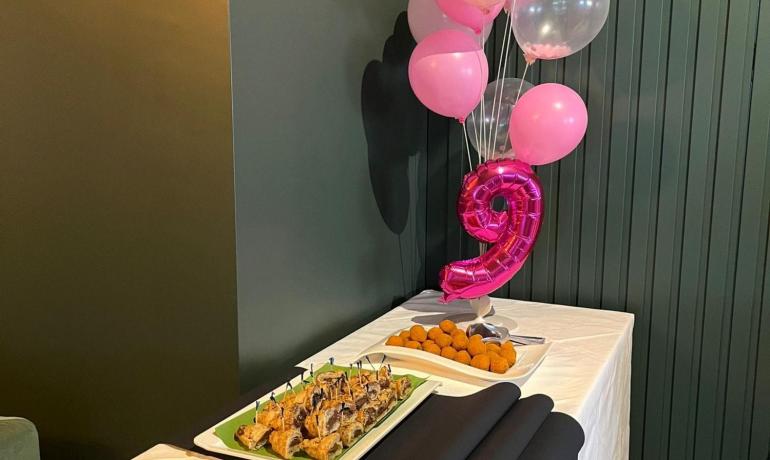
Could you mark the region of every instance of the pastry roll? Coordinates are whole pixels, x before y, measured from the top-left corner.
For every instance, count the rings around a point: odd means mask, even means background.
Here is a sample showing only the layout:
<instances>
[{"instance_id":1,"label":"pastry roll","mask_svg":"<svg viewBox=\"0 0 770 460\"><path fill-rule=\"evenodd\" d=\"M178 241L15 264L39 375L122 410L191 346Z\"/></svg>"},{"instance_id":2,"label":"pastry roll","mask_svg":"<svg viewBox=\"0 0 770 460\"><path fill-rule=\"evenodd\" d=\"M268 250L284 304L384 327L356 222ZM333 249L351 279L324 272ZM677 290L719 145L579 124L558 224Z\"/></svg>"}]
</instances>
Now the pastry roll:
<instances>
[{"instance_id":1,"label":"pastry roll","mask_svg":"<svg viewBox=\"0 0 770 460\"><path fill-rule=\"evenodd\" d=\"M377 373L377 381L381 388L388 388L391 383L391 374L390 369L386 366L381 366Z\"/></svg>"},{"instance_id":2,"label":"pastry roll","mask_svg":"<svg viewBox=\"0 0 770 460\"><path fill-rule=\"evenodd\" d=\"M341 424L345 424L355 420L356 414L356 406L354 402L349 398L345 398L347 399L343 399L340 417Z\"/></svg>"},{"instance_id":3,"label":"pastry roll","mask_svg":"<svg viewBox=\"0 0 770 460\"><path fill-rule=\"evenodd\" d=\"M369 401L369 397L367 391L360 385L352 388L352 398L357 409L361 409L361 407Z\"/></svg>"},{"instance_id":4,"label":"pastry roll","mask_svg":"<svg viewBox=\"0 0 770 460\"><path fill-rule=\"evenodd\" d=\"M268 439L268 436L271 430L270 428L259 423L254 423L256 424L242 425L236 430L235 439L244 446L247 450L255 450L264 446Z\"/></svg>"},{"instance_id":5,"label":"pastry roll","mask_svg":"<svg viewBox=\"0 0 770 460\"><path fill-rule=\"evenodd\" d=\"M371 426L377 421L378 409L379 404L375 402L367 402L362 408L357 411L356 420L363 425L367 429Z\"/></svg>"},{"instance_id":6,"label":"pastry roll","mask_svg":"<svg viewBox=\"0 0 770 460\"><path fill-rule=\"evenodd\" d=\"M275 426L276 422L280 424L282 414L282 410L280 406L273 401L269 401L257 414L256 421L257 422L265 426L271 427Z\"/></svg>"},{"instance_id":7,"label":"pastry roll","mask_svg":"<svg viewBox=\"0 0 770 460\"><path fill-rule=\"evenodd\" d=\"M381 390L380 384L376 381L370 381L366 383L365 388L370 401L375 401L377 398L377 396Z\"/></svg>"},{"instance_id":8,"label":"pastry roll","mask_svg":"<svg viewBox=\"0 0 770 460\"><path fill-rule=\"evenodd\" d=\"M300 448L302 441L302 437L300 431L295 428L290 428L285 430L276 430L271 432L269 436L269 441L271 449L284 459L290 459Z\"/></svg>"},{"instance_id":9,"label":"pastry roll","mask_svg":"<svg viewBox=\"0 0 770 460\"><path fill-rule=\"evenodd\" d=\"M338 432L344 447L349 447L353 445L358 439L358 438L364 434L364 425L359 422L355 420L341 426Z\"/></svg>"},{"instance_id":10,"label":"pastry roll","mask_svg":"<svg viewBox=\"0 0 770 460\"><path fill-rule=\"evenodd\" d=\"M284 427L291 427L300 428L302 425L307 415L307 411L304 406L296 402L283 405L283 417L281 429ZM273 429L280 429L276 426L273 426Z\"/></svg>"},{"instance_id":11,"label":"pastry roll","mask_svg":"<svg viewBox=\"0 0 770 460\"><path fill-rule=\"evenodd\" d=\"M333 399L332 401L324 401L319 408L309 414L305 420L304 425L306 430L311 437L325 436L339 429L341 419L342 403Z\"/></svg>"},{"instance_id":12,"label":"pastry roll","mask_svg":"<svg viewBox=\"0 0 770 460\"><path fill-rule=\"evenodd\" d=\"M398 399L401 400L405 399L409 394L412 387L411 382L407 377L403 377L394 381L394 388Z\"/></svg>"},{"instance_id":13,"label":"pastry roll","mask_svg":"<svg viewBox=\"0 0 770 460\"><path fill-rule=\"evenodd\" d=\"M342 443L340 439L340 435L336 433L332 433L327 436L303 441L301 447L307 455L316 460L330 460L334 458L342 451L343 447Z\"/></svg>"},{"instance_id":14,"label":"pastry roll","mask_svg":"<svg viewBox=\"0 0 770 460\"><path fill-rule=\"evenodd\" d=\"M378 415L382 415L392 408L396 401L396 395L394 391L390 389L383 389L378 395L378 401L380 405L378 409Z\"/></svg>"}]
</instances>

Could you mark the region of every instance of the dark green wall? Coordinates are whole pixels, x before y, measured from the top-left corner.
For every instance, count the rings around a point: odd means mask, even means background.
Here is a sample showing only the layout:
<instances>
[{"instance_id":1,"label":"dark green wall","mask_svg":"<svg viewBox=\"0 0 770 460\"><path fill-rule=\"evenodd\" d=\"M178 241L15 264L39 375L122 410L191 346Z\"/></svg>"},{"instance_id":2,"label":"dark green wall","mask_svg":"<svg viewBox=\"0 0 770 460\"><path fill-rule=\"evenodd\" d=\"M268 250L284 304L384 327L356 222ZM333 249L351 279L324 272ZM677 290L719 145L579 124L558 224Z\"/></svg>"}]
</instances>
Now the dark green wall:
<instances>
[{"instance_id":1,"label":"dark green wall","mask_svg":"<svg viewBox=\"0 0 770 460\"><path fill-rule=\"evenodd\" d=\"M239 338L242 385L247 388L272 371L272 366L292 364L370 320L421 287L424 279L422 255L424 240L425 111L416 102L406 81L406 63L414 45L403 17L397 20L407 1L320 0L297 2L232 0L230 14L231 22L236 194Z\"/></svg>"},{"instance_id":2,"label":"dark green wall","mask_svg":"<svg viewBox=\"0 0 770 460\"><path fill-rule=\"evenodd\" d=\"M632 459L767 458L770 433L770 329L770 283L768 229L770 210L770 84L766 78L770 71L770 4L756 0L638 0L613 1L607 25L589 48L563 61L538 63L527 77L534 82L562 82L581 92L589 108L589 128L584 142L575 153L557 164L536 168L545 188L546 215L537 247L523 270L496 295L635 313L632 391ZM476 244L464 234L454 214L454 202L462 175L468 171L459 128L445 118L429 117L426 283L434 286L439 268L447 261L477 254ZM487 55L494 61L499 52L504 24L500 18ZM510 75L520 75L525 65L520 58L509 66Z\"/></svg>"},{"instance_id":3,"label":"dark green wall","mask_svg":"<svg viewBox=\"0 0 770 460\"><path fill-rule=\"evenodd\" d=\"M167 438L238 394L231 119L227 2L210 0L142 1L71 0L66 2L0 1L0 316L0 414L25 416L38 424L45 459L125 459Z\"/></svg>"}]
</instances>

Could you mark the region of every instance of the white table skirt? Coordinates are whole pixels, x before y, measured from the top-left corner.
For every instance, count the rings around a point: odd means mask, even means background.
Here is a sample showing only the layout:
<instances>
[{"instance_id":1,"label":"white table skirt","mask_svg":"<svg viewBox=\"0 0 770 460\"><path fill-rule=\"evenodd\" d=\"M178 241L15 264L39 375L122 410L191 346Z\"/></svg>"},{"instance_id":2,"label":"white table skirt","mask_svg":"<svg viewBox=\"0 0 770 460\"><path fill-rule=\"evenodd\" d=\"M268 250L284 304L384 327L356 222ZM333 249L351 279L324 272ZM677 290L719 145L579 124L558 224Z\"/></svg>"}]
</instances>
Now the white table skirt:
<instances>
[{"instance_id":1,"label":"white table skirt","mask_svg":"<svg viewBox=\"0 0 770 460\"><path fill-rule=\"evenodd\" d=\"M520 384L523 398L534 394L546 394L555 401L555 411L566 413L579 421L587 438L580 454L580 459L628 459L629 445L630 390L633 315L627 313L494 298L493 305L496 313L515 319L518 323L517 334L544 336L554 343L545 360L526 382ZM346 365L361 351L394 331L410 327L414 322L436 324L444 315L471 312L468 303L459 301L444 305L437 303L440 293L428 290L423 292L379 318L302 362L298 365L308 369L311 363L318 365L332 357L341 365ZM462 396L484 389L488 384L476 381L457 381L434 375L431 377L443 381L438 393L453 396Z\"/></svg>"}]
</instances>

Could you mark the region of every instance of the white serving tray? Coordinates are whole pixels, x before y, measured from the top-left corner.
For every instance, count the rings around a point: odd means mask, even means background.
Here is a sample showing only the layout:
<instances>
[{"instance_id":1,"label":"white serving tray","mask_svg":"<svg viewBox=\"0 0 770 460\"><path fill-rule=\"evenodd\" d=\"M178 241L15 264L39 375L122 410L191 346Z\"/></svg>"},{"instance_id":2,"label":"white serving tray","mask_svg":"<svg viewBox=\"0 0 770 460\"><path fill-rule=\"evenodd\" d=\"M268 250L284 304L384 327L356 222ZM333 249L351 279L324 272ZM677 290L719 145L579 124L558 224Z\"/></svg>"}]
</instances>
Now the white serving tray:
<instances>
[{"instance_id":1,"label":"white serving tray","mask_svg":"<svg viewBox=\"0 0 770 460\"><path fill-rule=\"evenodd\" d=\"M336 458L335 460L355 460L359 459L374 446L425 400L441 383L436 381L427 380L412 391L411 395L377 425L368 432L342 456ZM223 423L248 411L253 410L255 403L251 403L198 435L194 439L194 444L209 451L246 459L259 459L276 460L274 457L232 449L226 446L215 433L215 428ZM285 390L285 383L274 390L277 395ZM300 383L300 377L298 376L290 382L295 385ZM269 392L258 400L268 399L271 393Z\"/></svg>"},{"instance_id":2,"label":"white serving tray","mask_svg":"<svg viewBox=\"0 0 770 460\"><path fill-rule=\"evenodd\" d=\"M355 359L356 361L370 355L384 355L390 358L395 358L411 364L413 368L428 372L432 369L439 368L445 371L450 379L453 373L459 377L466 377L491 382L510 382L524 379L534 372L545 358L551 346L551 341L543 344L514 346L517 354L517 361L504 375L478 369L466 364L459 363L450 359L419 350L396 346L384 345L389 335L360 353ZM399 330L390 335L396 335L402 330Z\"/></svg>"}]
</instances>

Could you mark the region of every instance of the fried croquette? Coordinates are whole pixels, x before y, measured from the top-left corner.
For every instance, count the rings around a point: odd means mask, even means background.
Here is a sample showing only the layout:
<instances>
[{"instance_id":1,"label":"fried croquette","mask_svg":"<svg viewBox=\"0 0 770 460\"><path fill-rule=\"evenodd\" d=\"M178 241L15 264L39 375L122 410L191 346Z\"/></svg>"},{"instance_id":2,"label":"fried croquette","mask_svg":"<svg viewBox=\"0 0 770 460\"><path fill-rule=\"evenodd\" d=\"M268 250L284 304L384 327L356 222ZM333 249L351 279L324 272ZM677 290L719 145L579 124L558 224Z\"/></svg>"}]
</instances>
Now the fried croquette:
<instances>
[{"instance_id":1,"label":"fried croquette","mask_svg":"<svg viewBox=\"0 0 770 460\"><path fill-rule=\"evenodd\" d=\"M470 355L476 357L474 356L481 355L486 353L486 345L480 340L470 340L467 346L467 350Z\"/></svg>"},{"instance_id":2,"label":"fried croquette","mask_svg":"<svg viewBox=\"0 0 770 460\"><path fill-rule=\"evenodd\" d=\"M442 357L450 359L455 359L455 358L457 354L457 350L450 346L446 346L441 349L440 354Z\"/></svg>"},{"instance_id":3,"label":"fried croquette","mask_svg":"<svg viewBox=\"0 0 770 460\"><path fill-rule=\"evenodd\" d=\"M444 333L441 333L435 340L436 344L442 348L448 346L452 343L452 339L448 334Z\"/></svg>"},{"instance_id":4,"label":"fried croquette","mask_svg":"<svg viewBox=\"0 0 770 460\"><path fill-rule=\"evenodd\" d=\"M478 354L472 358L470 365L476 368L487 371L489 370L490 360L488 356L484 354Z\"/></svg>"},{"instance_id":5,"label":"fried croquette","mask_svg":"<svg viewBox=\"0 0 770 460\"><path fill-rule=\"evenodd\" d=\"M455 354L454 360L463 364L469 365L471 362L471 357L467 351L463 350L458 352L457 352L456 356Z\"/></svg>"},{"instance_id":6,"label":"fried croquette","mask_svg":"<svg viewBox=\"0 0 770 460\"><path fill-rule=\"evenodd\" d=\"M433 343L429 343L425 342L422 347L423 351L437 355L440 355L442 349L437 344Z\"/></svg>"},{"instance_id":7,"label":"fried croquette","mask_svg":"<svg viewBox=\"0 0 770 460\"><path fill-rule=\"evenodd\" d=\"M439 326L443 332L449 334L455 330L456 326L454 322L448 319L447 319L440 321Z\"/></svg>"},{"instance_id":8,"label":"fried croquette","mask_svg":"<svg viewBox=\"0 0 770 460\"><path fill-rule=\"evenodd\" d=\"M463 350L467 349L469 343L469 339L463 334L455 334L452 338L452 346L459 351L459 350Z\"/></svg>"},{"instance_id":9,"label":"fried croquette","mask_svg":"<svg viewBox=\"0 0 770 460\"><path fill-rule=\"evenodd\" d=\"M411 341L407 341L404 346L407 348L416 349L421 350L422 348L421 344L419 342L410 340Z\"/></svg>"},{"instance_id":10,"label":"fried croquette","mask_svg":"<svg viewBox=\"0 0 770 460\"><path fill-rule=\"evenodd\" d=\"M428 331L427 335L428 339L435 341L436 337L442 333L442 330L438 327L433 327L428 330Z\"/></svg>"},{"instance_id":11,"label":"fried croquette","mask_svg":"<svg viewBox=\"0 0 770 460\"><path fill-rule=\"evenodd\" d=\"M386 345L399 346L403 347L405 343L405 341L402 337L398 336L392 336L387 339L386 344Z\"/></svg>"},{"instance_id":12,"label":"fried croquette","mask_svg":"<svg viewBox=\"0 0 770 460\"><path fill-rule=\"evenodd\" d=\"M424 328L420 325L413 325L409 331L411 340L419 342L424 342L427 338L427 333Z\"/></svg>"}]
</instances>

